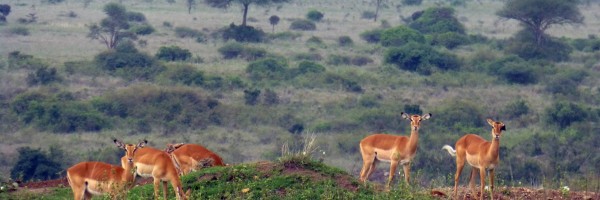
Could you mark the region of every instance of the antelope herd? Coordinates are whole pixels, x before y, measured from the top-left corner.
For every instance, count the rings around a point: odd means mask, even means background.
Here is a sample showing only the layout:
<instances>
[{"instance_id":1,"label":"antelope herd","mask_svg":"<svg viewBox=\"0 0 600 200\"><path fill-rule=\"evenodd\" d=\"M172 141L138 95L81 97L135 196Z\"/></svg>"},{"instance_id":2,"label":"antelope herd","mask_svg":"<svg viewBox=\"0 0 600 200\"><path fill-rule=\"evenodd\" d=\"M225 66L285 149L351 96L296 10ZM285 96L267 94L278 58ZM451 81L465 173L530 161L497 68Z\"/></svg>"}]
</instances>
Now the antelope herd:
<instances>
[{"instance_id":1,"label":"antelope herd","mask_svg":"<svg viewBox=\"0 0 600 200\"><path fill-rule=\"evenodd\" d=\"M205 167L216 166L226 166L220 156L200 145L179 143L175 144L168 144L164 151L146 146L147 140L136 144L126 144L114 139L116 146L125 151L125 155L121 158L121 167L101 162L81 162L67 169L67 178L75 199L91 199L92 195L108 194L112 199L124 199L126 194L133 186L137 175L144 177L152 177L154 185L154 198L159 200L159 186L162 182L163 198L167 200L168 182L170 182L176 194L176 198L184 200L189 197L191 191L184 192L181 181L181 176ZM429 113L424 115L412 115L401 113L402 118L410 121L410 137L385 134L371 134L360 141L359 146L363 161L363 165L360 174L359 181L365 183L374 171L379 161L390 162L389 176L386 185L386 190L389 191L398 165L402 165L404 173L405 182L408 184L410 180L410 164L416 153L421 122L429 119L433 116ZM445 144L442 149L447 150L451 156L456 157L456 170L453 196L457 199L457 192L458 182L466 160L472 168L468 186L474 191L474 179L478 169L480 177L480 199L483 199L486 172L489 172L491 196L493 200L494 176L494 170L499 162L499 145L501 133L506 130L504 123L490 119L486 120L492 127L492 141L487 141L476 134L466 134L457 141L454 148Z\"/></svg>"}]
</instances>

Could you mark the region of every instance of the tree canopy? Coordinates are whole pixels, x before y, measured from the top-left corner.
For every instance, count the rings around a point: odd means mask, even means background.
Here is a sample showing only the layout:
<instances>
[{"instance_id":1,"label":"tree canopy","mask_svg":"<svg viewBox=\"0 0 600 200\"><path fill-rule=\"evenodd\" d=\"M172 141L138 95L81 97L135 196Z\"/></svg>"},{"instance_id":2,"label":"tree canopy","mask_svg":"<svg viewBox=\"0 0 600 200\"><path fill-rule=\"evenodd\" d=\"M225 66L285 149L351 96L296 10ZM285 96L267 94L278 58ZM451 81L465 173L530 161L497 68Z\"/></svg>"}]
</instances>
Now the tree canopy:
<instances>
[{"instance_id":1,"label":"tree canopy","mask_svg":"<svg viewBox=\"0 0 600 200\"><path fill-rule=\"evenodd\" d=\"M246 26L247 16L248 11L251 4L253 4L261 6L265 6L273 4L289 2L293 0L205 0L206 4L212 7L219 8L227 8L233 3L240 4L242 7L243 11L243 15L242 26Z\"/></svg>"},{"instance_id":2,"label":"tree canopy","mask_svg":"<svg viewBox=\"0 0 600 200\"><path fill-rule=\"evenodd\" d=\"M576 0L508 0L502 9L497 12L497 15L504 18L513 19L517 20L534 34L536 44L540 45L543 41L544 32L553 25L558 25L574 23L583 23L583 17L578 9Z\"/></svg>"},{"instance_id":3,"label":"tree canopy","mask_svg":"<svg viewBox=\"0 0 600 200\"><path fill-rule=\"evenodd\" d=\"M104 6L103 10L107 16L107 17L101 20L99 24L95 23L89 26L89 31L88 37L94 39L98 40L105 44L109 49L114 49L122 40L127 39L136 39L137 34L129 30L132 23L144 24L146 20L145 16L141 13L133 12L128 12L124 6L120 4L116 3L109 3Z\"/></svg>"}]
</instances>

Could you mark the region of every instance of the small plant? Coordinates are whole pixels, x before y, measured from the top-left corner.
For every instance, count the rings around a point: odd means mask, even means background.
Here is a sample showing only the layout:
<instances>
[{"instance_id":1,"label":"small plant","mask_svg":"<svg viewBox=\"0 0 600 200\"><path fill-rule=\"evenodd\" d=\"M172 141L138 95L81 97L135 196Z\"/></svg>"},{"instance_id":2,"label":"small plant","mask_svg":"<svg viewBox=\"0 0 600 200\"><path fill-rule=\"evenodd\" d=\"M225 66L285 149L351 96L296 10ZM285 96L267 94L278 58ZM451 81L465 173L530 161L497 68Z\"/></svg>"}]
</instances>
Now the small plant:
<instances>
[{"instance_id":1,"label":"small plant","mask_svg":"<svg viewBox=\"0 0 600 200\"><path fill-rule=\"evenodd\" d=\"M360 37L364 40L369 43L379 43L381 39L381 35L383 31L383 29L374 29L376 30L366 31L360 34Z\"/></svg>"},{"instance_id":2,"label":"small plant","mask_svg":"<svg viewBox=\"0 0 600 200\"><path fill-rule=\"evenodd\" d=\"M188 60L192 55L190 51L186 49L183 49L177 46L171 46L167 47L163 46L164 47L160 47L159 51L155 55L157 59L168 61L179 61Z\"/></svg>"},{"instance_id":3,"label":"small plant","mask_svg":"<svg viewBox=\"0 0 600 200\"><path fill-rule=\"evenodd\" d=\"M353 40L348 36L340 36L338 39L338 44L341 46L352 46L353 44Z\"/></svg>"},{"instance_id":4,"label":"small plant","mask_svg":"<svg viewBox=\"0 0 600 200\"><path fill-rule=\"evenodd\" d=\"M321 12L316 10L311 10L306 14L306 18L312 21L316 21L315 22L321 21L324 16L325 15Z\"/></svg>"},{"instance_id":5,"label":"small plant","mask_svg":"<svg viewBox=\"0 0 600 200\"><path fill-rule=\"evenodd\" d=\"M376 15L374 11L363 11L361 15L361 18L364 19L373 19L377 16Z\"/></svg>"},{"instance_id":6,"label":"small plant","mask_svg":"<svg viewBox=\"0 0 600 200\"><path fill-rule=\"evenodd\" d=\"M290 29L294 30L309 31L316 30L316 25L314 22L307 20L299 19L301 20L297 20L291 23L290 28Z\"/></svg>"}]
</instances>

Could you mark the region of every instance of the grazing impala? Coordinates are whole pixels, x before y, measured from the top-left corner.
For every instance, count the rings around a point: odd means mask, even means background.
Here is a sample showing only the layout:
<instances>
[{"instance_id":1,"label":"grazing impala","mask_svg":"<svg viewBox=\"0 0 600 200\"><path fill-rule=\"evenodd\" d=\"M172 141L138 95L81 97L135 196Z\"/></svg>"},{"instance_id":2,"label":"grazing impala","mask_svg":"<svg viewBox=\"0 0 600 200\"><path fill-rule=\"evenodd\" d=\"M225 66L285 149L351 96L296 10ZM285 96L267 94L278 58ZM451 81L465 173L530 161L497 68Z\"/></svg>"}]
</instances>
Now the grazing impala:
<instances>
[{"instance_id":1,"label":"grazing impala","mask_svg":"<svg viewBox=\"0 0 600 200\"><path fill-rule=\"evenodd\" d=\"M455 145L456 151L450 145L446 145L442 148L446 150L454 157L456 157L456 162L457 168L455 177L454 196L457 197L457 188L459 180L464 164L465 160L473 167L469 181L469 187L474 191L473 182L474 184L474 177L476 174L476 169L479 169L480 179L481 184L480 189L480 199L483 199L485 182L486 170L489 170L490 180L490 196L493 200L494 176L494 170L497 166L499 162L499 155L500 137L503 131L507 130L502 122L493 121L492 119L487 119L487 121L492 127L492 141L490 142L475 134L468 134L460 138Z\"/></svg>"},{"instance_id":2,"label":"grazing impala","mask_svg":"<svg viewBox=\"0 0 600 200\"><path fill-rule=\"evenodd\" d=\"M181 176L190 172L206 166L225 166L221 157L213 152L200 145L194 144L189 144L180 143L176 144L167 144L165 151L166 152L173 156L174 162L180 167L181 171Z\"/></svg>"},{"instance_id":3,"label":"grazing impala","mask_svg":"<svg viewBox=\"0 0 600 200\"><path fill-rule=\"evenodd\" d=\"M155 199L159 199L159 185L162 181L164 199L167 200L168 187L167 186L167 181L170 181L175 192L178 200L182 199L185 200L189 194L184 192L181 183L179 173L178 174L179 168L174 163L171 158L166 152L150 147L146 147L138 150L133 159L134 166L137 167L135 173L143 177L153 177L154 189L154 195ZM126 156L121 158L122 166L127 162Z\"/></svg>"},{"instance_id":4,"label":"grazing impala","mask_svg":"<svg viewBox=\"0 0 600 200\"><path fill-rule=\"evenodd\" d=\"M124 144L115 139L114 142L119 148L124 149L126 153L124 157L126 162L122 167L100 162L82 162L70 167L67 171L67 179L72 189L75 200L87 199L91 199L93 195L98 195L108 193L112 199L123 199L128 190L133 186L134 178L135 176L132 171L133 165L133 159L134 155L138 149L143 147L143 143L139 143L137 146L132 144Z\"/></svg>"},{"instance_id":5,"label":"grazing impala","mask_svg":"<svg viewBox=\"0 0 600 200\"><path fill-rule=\"evenodd\" d=\"M377 161L381 161L390 162L390 172L386 187L386 190L389 190L391 184L398 164L403 165L406 184L410 179L410 163L416 153L418 138L418 132L421 121L429 119L432 115L430 113L422 116L416 115L409 116L407 113L401 113L402 118L407 119L411 121L411 132L410 137L384 134L375 134L365 137L360 143L360 149L363 160L363 166L360 175L360 182L366 182L375 169Z\"/></svg>"}]
</instances>

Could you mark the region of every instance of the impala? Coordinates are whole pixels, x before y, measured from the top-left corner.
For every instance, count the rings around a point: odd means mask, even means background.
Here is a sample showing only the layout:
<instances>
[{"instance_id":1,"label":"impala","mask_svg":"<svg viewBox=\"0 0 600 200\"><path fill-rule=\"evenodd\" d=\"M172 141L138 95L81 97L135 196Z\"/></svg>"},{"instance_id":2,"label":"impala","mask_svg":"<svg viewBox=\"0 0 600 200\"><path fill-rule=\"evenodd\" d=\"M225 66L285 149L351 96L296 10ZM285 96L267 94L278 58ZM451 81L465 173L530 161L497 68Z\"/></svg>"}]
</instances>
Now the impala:
<instances>
[{"instance_id":1,"label":"impala","mask_svg":"<svg viewBox=\"0 0 600 200\"><path fill-rule=\"evenodd\" d=\"M133 158L138 148L142 148L144 143L139 143L137 146L132 144L124 144L115 139L114 142L119 148L124 149L126 153L124 157L126 161L125 165L122 167L100 162L82 162L70 167L67 171L67 179L72 189L75 200L87 199L91 199L92 195L99 195L107 193L111 196L112 199L123 198L118 196L126 194L127 190L133 186L134 178L135 177L132 171L133 165Z\"/></svg>"},{"instance_id":2,"label":"impala","mask_svg":"<svg viewBox=\"0 0 600 200\"><path fill-rule=\"evenodd\" d=\"M176 144L167 144L165 151L173 157L173 161L180 167L181 171L181 175L183 175L196 170L203 167L210 166L225 166L221 157L213 152L200 145L194 144L189 144L180 143Z\"/></svg>"},{"instance_id":3,"label":"impala","mask_svg":"<svg viewBox=\"0 0 600 200\"><path fill-rule=\"evenodd\" d=\"M468 134L460 138L455 145L456 150L448 145L442 147L449 152L451 156L456 157L456 162L457 168L455 177L454 196L457 197L457 188L459 180L464 164L465 160L473 167L471 173L469 180L469 186L474 192L474 177L476 174L476 169L479 169L480 180L481 184L480 189L480 199L483 199L485 182L486 170L489 170L490 180L490 195L493 200L494 176L494 170L497 166L499 162L499 153L500 139L502 132L506 130L505 125L501 122L494 121L491 119L487 119L487 121L492 127L492 141L490 142L475 134Z\"/></svg>"},{"instance_id":4,"label":"impala","mask_svg":"<svg viewBox=\"0 0 600 200\"><path fill-rule=\"evenodd\" d=\"M403 119L411 120L411 132L410 137L384 134L375 134L365 137L360 143L360 149L363 161L363 166L360 175L360 181L364 183L366 182L375 169L377 162L380 161L390 162L390 172L386 187L386 190L389 190L391 184L398 164L403 165L406 184L410 179L410 163L416 154L418 138L418 132L421 121L429 119L432 115L430 113L422 116L416 115L409 116L408 114L402 112L401 115Z\"/></svg>"},{"instance_id":5,"label":"impala","mask_svg":"<svg viewBox=\"0 0 600 200\"><path fill-rule=\"evenodd\" d=\"M178 200L182 199L185 200L189 194L184 192L181 183L179 173L179 168L175 165L170 156L166 152L150 147L139 149L133 158L133 164L136 168L135 173L143 177L153 177L154 191L155 200L159 198L159 185L162 181L164 199L167 200L168 187L167 186L167 181L170 181ZM127 158L122 156L121 161L124 166L127 162Z\"/></svg>"}]
</instances>

